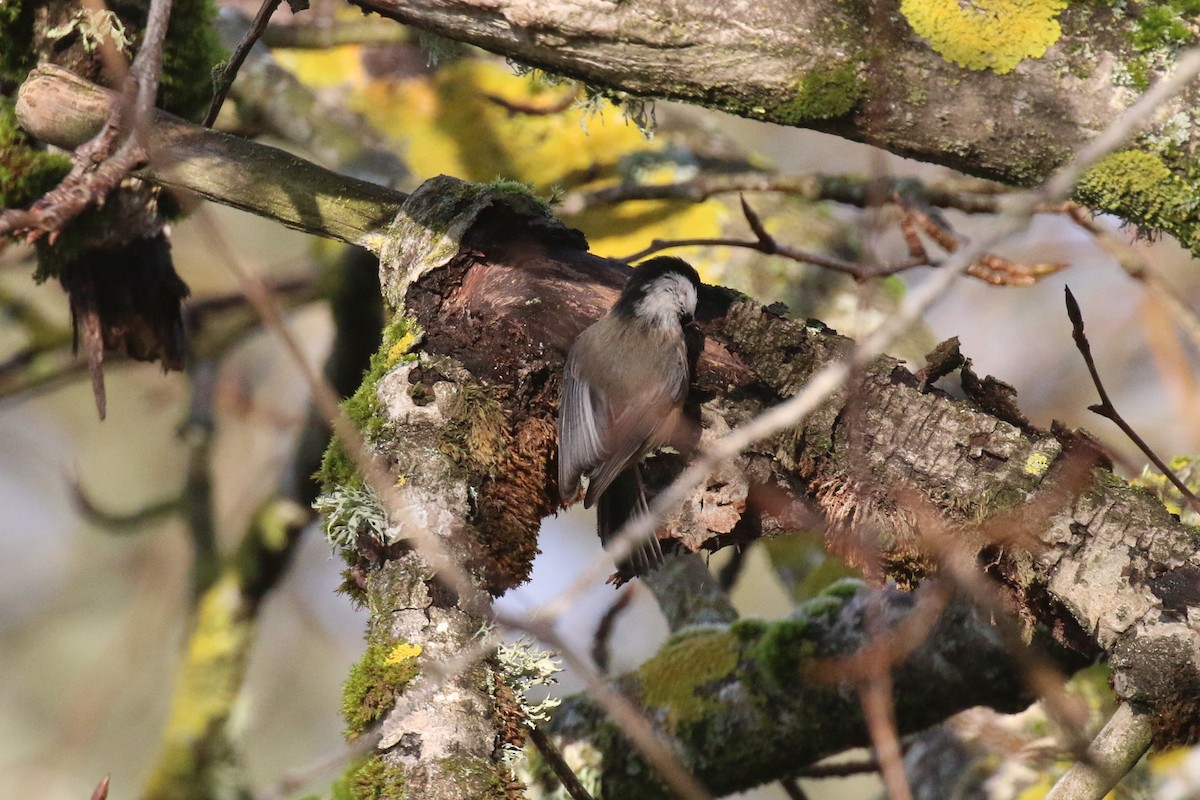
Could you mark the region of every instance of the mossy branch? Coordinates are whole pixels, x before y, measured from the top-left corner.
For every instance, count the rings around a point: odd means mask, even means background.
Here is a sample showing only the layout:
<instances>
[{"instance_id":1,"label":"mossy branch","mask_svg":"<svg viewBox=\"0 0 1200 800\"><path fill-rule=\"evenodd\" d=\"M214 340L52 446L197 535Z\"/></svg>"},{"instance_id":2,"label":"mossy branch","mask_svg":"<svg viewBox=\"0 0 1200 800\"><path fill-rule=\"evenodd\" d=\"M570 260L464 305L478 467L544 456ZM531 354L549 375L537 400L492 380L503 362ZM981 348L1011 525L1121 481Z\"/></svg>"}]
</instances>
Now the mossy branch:
<instances>
[{"instance_id":1,"label":"mossy branch","mask_svg":"<svg viewBox=\"0 0 1200 800\"><path fill-rule=\"evenodd\" d=\"M292 228L348 242L377 252L385 237L385 232L405 195L333 172L279 150L193 125L159 111L146 134L150 161L136 173L163 186L179 189L272 219ZM59 68L44 64L33 71L19 91L17 115L25 129L41 140L69 149L91 138L105 121L115 94Z\"/></svg>"}]
</instances>

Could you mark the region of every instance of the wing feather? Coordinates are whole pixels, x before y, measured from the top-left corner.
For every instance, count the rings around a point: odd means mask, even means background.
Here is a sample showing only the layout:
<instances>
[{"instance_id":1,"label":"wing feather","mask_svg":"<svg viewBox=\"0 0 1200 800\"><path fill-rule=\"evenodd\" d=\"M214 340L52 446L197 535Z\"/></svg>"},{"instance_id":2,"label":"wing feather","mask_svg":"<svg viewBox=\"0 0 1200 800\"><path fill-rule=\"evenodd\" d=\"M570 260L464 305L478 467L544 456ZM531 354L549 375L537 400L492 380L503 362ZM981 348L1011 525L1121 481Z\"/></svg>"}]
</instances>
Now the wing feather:
<instances>
[{"instance_id":1,"label":"wing feather","mask_svg":"<svg viewBox=\"0 0 1200 800\"><path fill-rule=\"evenodd\" d=\"M570 358L564 373L563 391L559 413L559 479L560 497L565 501L577 494L580 477L588 472L604 458L604 440L607 427L606 415L603 408L598 409L596 399L589 383L578 371L575 358Z\"/></svg>"}]
</instances>

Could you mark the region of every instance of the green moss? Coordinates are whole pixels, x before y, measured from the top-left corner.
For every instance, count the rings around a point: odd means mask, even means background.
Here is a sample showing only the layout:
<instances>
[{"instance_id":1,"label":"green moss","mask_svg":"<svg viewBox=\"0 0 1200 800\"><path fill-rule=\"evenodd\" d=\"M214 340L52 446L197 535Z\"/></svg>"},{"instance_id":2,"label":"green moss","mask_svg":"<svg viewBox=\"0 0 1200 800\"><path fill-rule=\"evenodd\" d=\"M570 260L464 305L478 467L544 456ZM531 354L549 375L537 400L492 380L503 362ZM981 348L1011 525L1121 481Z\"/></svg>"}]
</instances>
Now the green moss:
<instances>
[{"instance_id":1,"label":"green moss","mask_svg":"<svg viewBox=\"0 0 1200 800\"><path fill-rule=\"evenodd\" d=\"M901 0L900 9L916 33L928 41L932 49L949 61L972 70L991 69L1000 74L1008 73L1025 58L1040 58L1048 47L1056 43L1063 33L1056 17L1068 6L1066 0L977 0L969 4L961 4L955 0Z\"/></svg>"},{"instance_id":2,"label":"green moss","mask_svg":"<svg viewBox=\"0 0 1200 800\"><path fill-rule=\"evenodd\" d=\"M505 780L501 778L499 770L504 769L491 761L454 755L437 760L437 770L441 773L455 778L455 785L462 796L486 800L504 800L508 797Z\"/></svg>"},{"instance_id":3,"label":"green moss","mask_svg":"<svg viewBox=\"0 0 1200 800\"><path fill-rule=\"evenodd\" d=\"M680 724L700 719L706 714L719 708L719 704L704 693L704 688L727 677L738 666L740 646L738 640L725 631L698 630L677 636L638 669L643 700L648 707L666 708L668 712L668 723L673 729Z\"/></svg>"},{"instance_id":4,"label":"green moss","mask_svg":"<svg viewBox=\"0 0 1200 800\"><path fill-rule=\"evenodd\" d=\"M849 600L864 588L865 584L863 580L856 578L845 577L838 580L828 586L823 590L822 595L828 597L836 598L842 601Z\"/></svg>"},{"instance_id":5,"label":"green moss","mask_svg":"<svg viewBox=\"0 0 1200 800\"><path fill-rule=\"evenodd\" d=\"M1200 15L1200 0L1156 0L1152 3L1135 3L1130 16L1134 26L1130 36L1130 43L1140 52L1145 53L1164 48L1177 49L1188 45L1197 39L1194 20Z\"/></svg>"},{"instance_id":6,"label":"green moss","mask_svg":"<svg viewBox=\"0 0 1200 800\"><path fill-rule=\"evenodd\" d=\"M29 45L33 41L34 17L37 3L26 0L4 0L0 5L0 92L9 92L22 81L36 63L36 58Z\"/></svg>"},{"instance_id":7,"label":"green moss","mask_svg":"<svg viewBox=\"0 0 1200 800\"><path fill-rule=\"evenodd\" d=\"M357 736L370 724L389 711L399 695L418 672L417 660L422 651L420 647L406 642L372 641L357 664L353 666L343 688L343 711L348 739Z\"/></svg>"},{"instance_id":8,"label":"green moss","mask_svg":"<svg viewBox=\"0 0 1200 800\"><path fill-rule=\"evenodd\" d=\"M24 207L51 189L66 175L70 168L70 160L63 155L53 154L34 148L31 139L20 129L12 101L0 96L0 208L19 208ZM0 14L5 7L0 2Z\"/></svg>"},{"instance_id":9,"label":"green moss","mask_svg":"<svg viewBox=\"0 0 1200 800\"><path fill-rule=\"evenodd\" d=\"M334 782L331 788L331 800L406 800L408 796L406 774L402 769L388 766L378 753L364 760L357 761L348 768Z\"/></svg>"},{"instance_id":10,"label":"green moss","mask_svg":"<svg viewBox=\"0 0 1200 800\"><path fill-rule=\"evenodd\" d=\"M359 387L352 396L343 402L342 407L352 421L359 427L368 443L376 441L382 432L385 420L378 400L377 389L378 381L400 363L413 363L418 357L412 350L422 338L424 332L412 318L397 316L383 328L381 346L373 355ZM362 478L356 466L341 442L334 437L327 448L316 477L325 492L338 485L362 486Z\"/></svg>"},{"instance_id":11,"label":"green moss","mask_svg":"<svg viewBox=\"0 0 1200 800\"><path fill-rule=\"evenodd\" d=\"M1200 252L1200 219L1197 215L1200 199L1196 189L1173 172L1159 156L1135 150L1128 150L1111 154L1092 167L1079 182L1075 196L1078 201L1099 211L1111 212L1139 226L1172 234L1186 247L1194 252Z\"/></svg>"},{"instance_id":12,"label":"green moss","mask_svg":"<svg viewBox=\"0 0 1200 800\"><path fill-rule=\"evenodd\" d=\"M228 56L221 44L214 25L216 10L212 0L174 0L163 54L162 77L159 89L159 102L162 108L185 118L198 118L206 109L212 96L214 85L212 77L214 69Z\"/></svg>"},{"instance_id":13,"label":"green moss","mask_svg":"<svg viewBox=\"0 0 1200 800\"><path fill-rule=\"evenodd\" d=\"M860 79L857 63L850 61L825 66L815 67L794 84L795 96L774 108L775 118L779 123L795 125L814 120L829 119L841 116L852 110L864 91L864 85Z\"/></svg>"},{"instance_id":14,"label":"green moss","mask_svg":"<svg viewBox=\"0 0 1200 800\"><path fill-rule=\"evenodd\" d=\"M507 194L517 195L533 201L543 212L550 213L552 200L541 196L536 192L532 182L524 182L512 180L497 176L487 186Z\"/></svg>"}]
</instances>

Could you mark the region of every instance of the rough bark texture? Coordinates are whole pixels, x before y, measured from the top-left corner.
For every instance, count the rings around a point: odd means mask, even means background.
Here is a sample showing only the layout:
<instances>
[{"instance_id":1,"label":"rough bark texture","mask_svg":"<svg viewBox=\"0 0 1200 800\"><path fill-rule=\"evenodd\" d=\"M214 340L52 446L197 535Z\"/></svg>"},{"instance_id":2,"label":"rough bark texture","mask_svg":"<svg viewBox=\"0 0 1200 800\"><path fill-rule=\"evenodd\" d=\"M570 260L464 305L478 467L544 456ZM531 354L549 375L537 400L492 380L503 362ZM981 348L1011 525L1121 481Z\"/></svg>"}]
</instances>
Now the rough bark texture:
<instances>
[{"instance_id":1,"label":"rough bark texture","mask_svg":"<svg viewBox=\"0 0 1200 800\"><path fill-rule=\"evenodd\" d=\"M772 623L746 619L727 626L706 626L679 634L635 672L618 680L622 690L639 699L658 726L673 735L683 759L712 792L721 795L787 777L822 757L869 743L854 683L830 659L845 659L866 672L870 647L886 640L884 660L893 661L897 720L902 734L915 732L970 706L983 705L1014 712L1029 703L1009 648L991 625L963 601L944 609L940 604L914 601L914 595L896 590L867 591L848 581L800 607L789 619ZM603 779L606 797L645 798L671 797L665 786L646 779L647 767L586 696L565 700L549 727L567 740L588 742L604 750Z\"/></svg>"},{"instance_id":2,"label":"rough bark texture","mask_svg":"<svg viewBox=\"0 0 1200 800\"><path fill-rule=\"evenodd\" d=\"M870 571L913 582L937 568L949 553L981 561L1006 585L1019 612L1080 651L1108 654L1118 695L1152 710L1159 739L1194 738L1200 707L1200 641L1195 629L1200 580L1194 529L1184 526L1150 494L1130 488L1097 461L1084 436L1035 430L1023 421L1004 386L961 375L966 400L930 388L893 360L878 359L797 428L760 444L711 479L680 514L671 534L686 550L715 549L742 537L785 532L814 510L829 520L831 545L854 556ZM419 355L397 346L380 354L378 382L366 387L376 444L389 456L434 530L450 537L481 583L497 593L527 577L540 519L555 508L553 419L563 355L575 334L609 306L629 268L588 254L583 239L524 196L438 177L409 197L380 190L380 208L343 207L331 235L354 229L382 250L382 280L388 300L426 332ZM706 337L697 373L695 398L703 441L796 391L818 367L845 352L851 343L826 329L782 318L714 287L703 292L697 318ZM479 620L454 608L421 565L400 558L369 575L375 631L390 631L394 657L412 657L412 647L439 653L461 646ZM262 188L242 181L209 182L206 173L176 169L178 150L194 140L189 134L155 155L143 176L204 192L209 197L322 230L322 218L253 205ZM479 673L472 673L444 717L471 765L496 786L486 742L500 725L481 719L493 702ZM387 763L416 780L462 778L462 762L444 762L438 774L422 763L406 734L426 735L409 720L389 721ZM404 201L401 213L387 236L371 220ZM239 142L243 171L267 149ZM320 173L323 193L339 197L338 175ZM346 180L346 192L362 198L361 184ZM269 184L302 180L294 176L262 177ZM798 502L778 503L781 491Z\"/></svg>"},{"instance_id":3,"label":"rough bark texture","mask_svg":"<svg viewBox=\"0 0 1200 800\"><path fill-rule=\"evenodd\" d=\"M971 7L943 15L941 34L926 40L913 29L939 13L935 3L814 0L799 3L607 2L600 0L417 0L355 0L356 4L397 20L598 86L644 96L680 100L772 122L823 129L927 161L943 163L966 172L1022 184L1037 182L1111 121L1115 109L1128 105L1138 92L1130 85L1153 79L1165 66L1141 66L1142 54L1134 43L1144 26L1137 11L1119 16L1103 5L1078 4L1059 12L1053 3L1028 3L1023 10L996 14L994 27L978 38L975 25L985 15ZM1189 118L1187 137L1193 157L1200 133ZM1190 108L1183 99L1161 121ZM1028 58L1021 59L1022 42L1029 42Z\"/></svg>"}]
</instances>

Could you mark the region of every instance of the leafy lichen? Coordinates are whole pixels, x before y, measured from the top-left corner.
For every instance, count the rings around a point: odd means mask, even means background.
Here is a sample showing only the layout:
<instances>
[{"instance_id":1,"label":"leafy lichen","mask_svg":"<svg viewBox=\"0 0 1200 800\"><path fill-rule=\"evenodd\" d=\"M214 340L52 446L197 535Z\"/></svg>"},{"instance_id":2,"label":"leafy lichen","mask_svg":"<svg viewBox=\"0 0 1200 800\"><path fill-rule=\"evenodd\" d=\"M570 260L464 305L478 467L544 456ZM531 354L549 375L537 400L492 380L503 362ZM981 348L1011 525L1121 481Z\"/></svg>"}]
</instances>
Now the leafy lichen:
<instances>
[{"instance_id":1,"label":"leafy lichen","mask_svg":"<svg viewBox=\"0 0 1200 800\"><path fill-rule=\"evenodd\" d=\"M972 70L992 69L999 74L1009 73L1025 58L1040 58L1049 46L1057 42L1063 33L1057 19L1067 5L1066 0L981 0L968 4L961 4L955 0L901 0L901 11L916 33L926 39L934 50L951 62Z\"/></svg>"}]
</instances>

